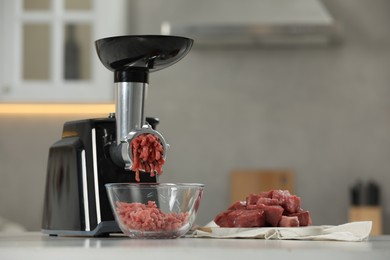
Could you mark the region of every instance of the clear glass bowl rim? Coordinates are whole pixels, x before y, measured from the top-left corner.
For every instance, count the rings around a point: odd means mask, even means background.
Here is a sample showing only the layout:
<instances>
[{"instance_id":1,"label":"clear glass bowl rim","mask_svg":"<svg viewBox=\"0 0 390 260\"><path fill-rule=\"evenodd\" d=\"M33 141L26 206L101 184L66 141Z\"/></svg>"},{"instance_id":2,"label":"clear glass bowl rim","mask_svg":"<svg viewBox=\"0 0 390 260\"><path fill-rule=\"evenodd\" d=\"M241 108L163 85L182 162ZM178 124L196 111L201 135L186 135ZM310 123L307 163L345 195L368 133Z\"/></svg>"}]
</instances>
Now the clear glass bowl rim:
<instances>
[{"instance_id":1,"label":"clear glass bowl rim","mask_svg":"<svg viewBox=\"0 0 390 260\"><path fill-rule=\"evenodd\" d=\"M200 183L109 183L105 184L105 187L109 189L114 188L136 188L141 189L146 188L144 189L153 188L201 188L203 189L205 185Z\"/></svg>"}]
</instances>

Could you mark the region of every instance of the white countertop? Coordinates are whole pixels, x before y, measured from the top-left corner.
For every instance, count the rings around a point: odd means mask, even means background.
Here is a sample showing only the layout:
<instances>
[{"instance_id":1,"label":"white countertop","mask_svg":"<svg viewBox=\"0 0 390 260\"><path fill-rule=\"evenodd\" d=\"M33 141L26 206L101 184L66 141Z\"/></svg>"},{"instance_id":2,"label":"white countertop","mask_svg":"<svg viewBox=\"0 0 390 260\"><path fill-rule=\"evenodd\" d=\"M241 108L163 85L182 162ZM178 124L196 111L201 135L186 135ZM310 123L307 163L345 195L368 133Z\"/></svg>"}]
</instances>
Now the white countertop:
<instances>
[{"instance_id":1,"label":"white countertop","mask_svg":"<svg viewBox=\"0 0 390 260\"><path fill-rule=\"evenodd\" d=\"M144 260L153 259L210 259L239 260L243 258L248 259L297 259L301 260L308 259L314 260L323 259L390 259L390 236L375 237L363 242L310 241L246 239L220 239L198 238L184 238L164 240L139 240L118 236L103 238L81 237L52 237L38 233L29 232L16 234L0 234L0 260L35 259L43 260L78 259L110 259L114 260L118 256L122 259L140 259Z\"/></svg>"}]
</instances>

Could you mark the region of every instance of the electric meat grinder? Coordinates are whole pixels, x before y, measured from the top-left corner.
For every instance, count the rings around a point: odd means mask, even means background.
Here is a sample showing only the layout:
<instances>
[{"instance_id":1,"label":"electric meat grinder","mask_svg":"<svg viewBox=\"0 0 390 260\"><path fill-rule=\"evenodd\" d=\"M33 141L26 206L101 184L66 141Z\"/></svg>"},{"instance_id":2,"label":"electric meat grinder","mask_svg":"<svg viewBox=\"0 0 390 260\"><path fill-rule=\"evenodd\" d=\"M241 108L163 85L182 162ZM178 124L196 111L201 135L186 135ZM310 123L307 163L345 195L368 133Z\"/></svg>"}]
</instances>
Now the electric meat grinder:
<instances>
[{"instance_id":1,"label":"electric meat grinder","mask_svg":"<svg viewBox=\"0 0 390 260\"><path fill-rule=\"evenodd\" d=\"M101 236L121 232L112 213L104 185L108 183L125 182L136 182L135 173L131 170L134 162L130 145L132 140L141 134L152 134L158 138L163 148L162 156L165 160L168 145L163 137L155 128L159 121L155 118L144 118L144 105L148 83L149 73L165 68L177 62L189 52L194 41L185 37L144 35L144 36L122 36L100 39L95 42L97 53L104 66L114 72L115 98L116 109L115 114L111 113L107 118L93 119L66 122L63 127L62 138L50 147L49 153L42 225L42 232L51 235ZM140 182L157 182L156 175L147 173L140 173Z\"/></svg>"}]
</instances>

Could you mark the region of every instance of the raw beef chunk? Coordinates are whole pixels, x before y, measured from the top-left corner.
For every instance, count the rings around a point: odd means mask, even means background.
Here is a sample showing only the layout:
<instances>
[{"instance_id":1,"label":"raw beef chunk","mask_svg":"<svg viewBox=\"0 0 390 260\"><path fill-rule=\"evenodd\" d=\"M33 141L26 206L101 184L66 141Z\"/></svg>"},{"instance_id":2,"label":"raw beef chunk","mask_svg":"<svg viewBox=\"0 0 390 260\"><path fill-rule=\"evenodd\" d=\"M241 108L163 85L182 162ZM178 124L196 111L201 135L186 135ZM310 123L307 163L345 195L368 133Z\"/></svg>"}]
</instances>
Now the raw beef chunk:
<instances>
[{"instance_id":1,"label":"raw beef chunk","mask_svg":"<svg viewBox=\"0 0 390 260\"><path fill-rule=\"evenodd\" d=\"M214 221L218 226L223 227L233 227L228 221L227 215L234 210L229 210L227 211L222 212L215 217Z\"/></svg>"},{"instance_id":2,"label":"raw beef chunk","mask_svg":"<svg viewBox=\"0 0 390 260\"><path fill-rule=\"evenodd\" d=\"M258 206L263 209L265 213L265 217L266 221L270 226L277 227L282 217L284 210L281 206L277 205L265 205L261 206Z\"/></svg>"},{"instance_id":3,"label":"raw beef chunk","mask_svg":"<svg viewBox=\"0 0 390 260\"><path fill-rule=\"evenodd\" d=\"M215 219L215 223L221 227L253 227L264 226L265 222L265 215L263 210L245 210L232 210L224 212L218 215Z\"/></svg>"},{"instance_id":4,"label":"raw beef chunk","mask_svg":"<svg viewBox=\"0 0 390 260\"><path fill-rule=\"evenodd\" d=\"M300 204L301 204L300 198L295 195L291 195L288 190L274 190L272 193L272 198L278 200L279 204L280 205L288 212L293 213L297 212L300 208Z\"/></svg>"},{"instance_id":5,"label":"raw beef chunk","mask_svg":"<svg viewBox=\"0 0 390 260\"><path fill-rule=\"evenodd\" d=\"M257 201L256 203L257 205L261 204L268 205L279 205L279 201L277 199L267 198L260 197Z\"/></svg>"},{"instance_id":6,"label":"raw beef chunk","mask_svg":"<svg viewBox=\"0 0 390 260\"><path fill-rule=\"evenodd\" d=\"M300 208L301 200L301 199L295 195L290 195L292 196L288 196L285 201L285 207L286 211L290 212L291 213L295 213L299 211L301 207Z\"/></svg>"},{"instance_id":7,"label":"raw beef chunk","mask_svg":"<svg viewBox=\"0 0 390 260\"><path fill-rule=\"evenodd\" d=\"M282 227L298 227L300 224L297 216L282 216L281 221L280 219L279 226Z\"/></svg>"},{"instance_id":8,"label":"raw beef chunk","mask_svg":"<svg viewBox=\"0 0 390 260\"><path fill-rule=\"evenodd\" d=\"M300 226L307 226L312 224L312 219L311 221L310 213L307 211L303 211L289 215L292 216L297 216L299 221Z\"/></svg>"},{"instance_id":9,"label":"raw beef chunk","mask_svg":"<svg viewBox=\"0 0 390 260\"><path fill-rule=\"evenodd\" d=\"M254 205L256 204L258 199L260 198L259 195L255 194L249 194L246 199L246 205Z\"/></svg>"},{"instance_id":10,"label":"raw beef chunk","mask_svg":"<svg viewBox=\"0 0 390 260\"><path fill-rule=\"evenodd\" d=\"M245 209L246 207L246 202L244 201L237 201L237 202L231 205L228 209L228 210L232 210Z\"/></svg>"},{"instance_id":11,"label":"raw beef chunk","mask_svg":"<svg viewBox=\"0 0 390 260\"><path fill-rule=\"evenodd\" d=\"M261 192L257 194L249 194L245 201L238 201L234 203L225 211L219 214L215 217L214 222L221 227L265 227L269 226L276 227L288 227L307 226L313 223L312 222L309 211L301 210L301 198L295 195L291 195L289 191L285 190L272 190L265 192Z\"/></svg>"},{"instance_id":12,"label":"raw beef chunk","mask_svg":"<svg viewBox=\"0 0 390 260\"><path fill-rule=\"evenodd\" d=\"M228 214L228 223L232 223L234 227L256 227L264 225L265 221L265 217L264 212L263 210L236 210Z\"/></svg>"}]
</instances>

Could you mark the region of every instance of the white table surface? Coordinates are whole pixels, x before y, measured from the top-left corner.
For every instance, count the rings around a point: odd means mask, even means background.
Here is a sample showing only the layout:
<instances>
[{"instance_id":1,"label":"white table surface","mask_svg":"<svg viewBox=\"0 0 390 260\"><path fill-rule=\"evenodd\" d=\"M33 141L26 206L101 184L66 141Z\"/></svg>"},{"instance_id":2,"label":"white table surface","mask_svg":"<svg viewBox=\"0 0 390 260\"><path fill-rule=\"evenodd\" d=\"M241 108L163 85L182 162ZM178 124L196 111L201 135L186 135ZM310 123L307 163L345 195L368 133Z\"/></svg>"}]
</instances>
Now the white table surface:
<instances>
[{"instance_id":1,"label":"white table surface","mask_svg":"<svg viewBox=\"0 0 390 260\"><path fill-rule=\"evenodd\" d=\"M164 240L140 240L119 236L103 238L83 237L52 237L36 232L29 232L16 234L0 234L0 260L30 259L51 260L64 259L68 260L73 259L107 259L111 260L122 259L137 259L142 260L155 259L222 259L227 260L232 259L237 260L262 259L297 259L301 260L308 259L355 259L385 259L390 260L390 236L375 237L363 242L310 241L290 241L251 239L220 239L198 238L184 238Z\"/></svg>"}]
</instances>

